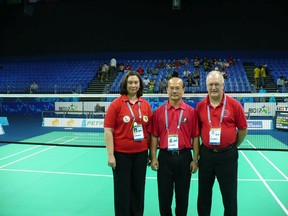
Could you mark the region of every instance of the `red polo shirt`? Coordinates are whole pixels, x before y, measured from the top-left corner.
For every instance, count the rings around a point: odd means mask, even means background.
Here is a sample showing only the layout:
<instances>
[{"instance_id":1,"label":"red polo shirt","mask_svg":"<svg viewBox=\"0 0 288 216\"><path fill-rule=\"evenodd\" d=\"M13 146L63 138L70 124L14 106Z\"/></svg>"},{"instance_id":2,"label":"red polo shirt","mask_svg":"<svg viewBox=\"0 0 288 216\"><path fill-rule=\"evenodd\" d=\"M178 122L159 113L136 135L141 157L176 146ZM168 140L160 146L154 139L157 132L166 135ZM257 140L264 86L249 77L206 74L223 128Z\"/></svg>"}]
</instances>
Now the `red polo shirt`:
<instances>
[{"instance_id":1,"label":"red polo shirt","mask_svg":"<svg viewBox=\"0 0 288 216\"><path fill-rule=\"evenodd\" d=\"M112 101L108 108L104 121L104 128L114 128L113 134L114 142L114 151L118 152L129 153L133 153L140 152L144 151L148 149L148 137L147 128L150 121L152 117L152 111L149 103L144 99L140 97L135 104L130 104L132 110L136 119L137 124L142 124L143 127L144 139L140 141L134 141L133 132L131 126L133 122L132 115L125 101L129 101L126 95L123 95ZM138 103L140 103L140 107L142 118L139 118L139 108Z\"/></svg>"},{"instance_id":2,"label":"red polo shirt","mask_svg":"<svg viewBox=\"0 0 288 216\"><path fill-rule=\"evenodd\" d=\"M156 109L153 114L152 122L149 126L148 131L155 136L160 138L159 143L159 149L168 149L168 131L166 130L165 111L167 104L168 112L169 133L174 134L178 133L178 138L179 150L186 148L192 148L192 139L199 135L198 119L196 111L190 106L186 104L182 101L181 105L177 108L170 105L169 102L164 104ZM180 115L181 110L183 110L183 113L180 125L180 129L177 131L178 122Z\"/></svg>"},{"instance_id":3,"label":"red polo shirt","mask_svg":"<svg viewBox=\"0 0 288 216\"><path fill-rule=\"evenodd\" d=\"M208 96L197 104L196 110L198 114L200 124L201 138L203 143L206 147L216 149L220 149L225 148L235 143L237 134L236 133L236 128L241 129L247 129L247 123L245 113L241 104L236 100L231 97L226 95L226 106L223 119L221 126L221 132L220 145L210 145L209 138L210 125L208 120L207 105L210 109L210 114L212 123L212 127L217 128L219 127L221 114L225 95L224 93L221 103L214 109L211 104Z\"/></svg>"}]
</instances>

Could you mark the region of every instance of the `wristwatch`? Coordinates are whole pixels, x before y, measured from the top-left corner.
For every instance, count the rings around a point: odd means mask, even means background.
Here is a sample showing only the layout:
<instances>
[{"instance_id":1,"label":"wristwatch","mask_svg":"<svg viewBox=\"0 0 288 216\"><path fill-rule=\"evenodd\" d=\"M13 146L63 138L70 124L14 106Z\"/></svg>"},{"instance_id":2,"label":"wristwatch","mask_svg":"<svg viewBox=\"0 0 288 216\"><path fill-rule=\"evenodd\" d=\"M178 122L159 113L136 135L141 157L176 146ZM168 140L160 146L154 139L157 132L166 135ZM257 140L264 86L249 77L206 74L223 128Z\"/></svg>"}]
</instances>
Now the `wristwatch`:
<instances>
[{"instance_id":1,"label":"wristwatch","mask_svg":"<svg viewBox=\"0 0 288 216\"><path fill-rule=\"evenodd\" d=\"M193 162L198 163L198 160L195 160L194 158Z\"/></svg>"}]
</instances>

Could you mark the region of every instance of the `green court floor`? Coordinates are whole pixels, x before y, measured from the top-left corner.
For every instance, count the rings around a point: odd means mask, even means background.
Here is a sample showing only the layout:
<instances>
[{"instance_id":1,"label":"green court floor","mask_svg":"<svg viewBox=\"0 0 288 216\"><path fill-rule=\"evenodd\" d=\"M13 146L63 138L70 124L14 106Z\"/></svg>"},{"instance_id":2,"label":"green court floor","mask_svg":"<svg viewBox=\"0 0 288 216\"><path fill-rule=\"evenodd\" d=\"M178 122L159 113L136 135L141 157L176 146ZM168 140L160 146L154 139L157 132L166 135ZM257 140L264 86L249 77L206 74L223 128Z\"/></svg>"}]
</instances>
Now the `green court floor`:
<instances>
[{"instance_id":1,"label":"green court floor","mask_svg":"<svg viewBox=\"0 0 288 216\"><path fill-rule=\"evenodd\" d=\"M0 216L109 216L114 215L113 202L113 192L112 171L107 165L106 149L102 148L69 147L9 144L0 147ZM239 151L239 171L238 190L239 216L259 215L264 216L288 216L288 161L287 152L255 151ZM148 167L146 186L145 209L144 216L159 216L158 206L156 173ZM196 205L198 176L196 174L192 176L188 215L197 215ZM223 208L218 183L215 182L213 197L212 216L223 216ZM63 143L66 138L70 140L77 140L70 137L62 137ZM249 139L246 144L253 145L253 139ZM55 137L49 136L52 142Z\"/></svg>"}]
</instances>

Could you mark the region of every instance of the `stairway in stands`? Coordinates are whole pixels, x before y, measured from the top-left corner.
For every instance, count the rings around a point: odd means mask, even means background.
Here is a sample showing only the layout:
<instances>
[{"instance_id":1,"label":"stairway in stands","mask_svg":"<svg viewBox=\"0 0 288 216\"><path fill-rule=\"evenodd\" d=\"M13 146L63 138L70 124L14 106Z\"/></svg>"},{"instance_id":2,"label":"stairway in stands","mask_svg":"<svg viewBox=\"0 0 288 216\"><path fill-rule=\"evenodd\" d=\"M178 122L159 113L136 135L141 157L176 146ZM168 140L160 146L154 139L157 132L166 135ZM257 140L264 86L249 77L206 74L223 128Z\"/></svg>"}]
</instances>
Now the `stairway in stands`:
<instances>
[{"instance_id":1,"label":"stairway in stands","mask_svg":"<svg viewBox=\"0 0 288 216\"><path fill-rule=\"evenodd\" d=\"M109 89L112 84L117 76L117 73L113 73L115 74L111 74L107 81L105 80L104 79L102 83L100 79L100 78L96 77L98 76L96 74L95 76L91 82L89 84L84 94L107 94L109 93ZM98 98L94 97L96 98L82 98L81 101L99 101L104 99L105 101L105 98Z\"/></svg>"},{"instance_id":2,"label":"stairway in stands","mask_svg":"<svg viewBox=\"0 0 288 216\"><path fill-rule=\"evenodd\" d=\"M244 69L247 75L249 82L254 85L254 73L255 63L253 62L243 62ZM276 92L277 88L277 85L275 84L273 79L269 73L269 69L266 73L266 77L267 76L265 80L265 88L267 92L272 93ZM257 88L257 92L258 92L260 88ZM261 84L261 78L260 80L260 86Z\"/></svg>"}]
</instances>

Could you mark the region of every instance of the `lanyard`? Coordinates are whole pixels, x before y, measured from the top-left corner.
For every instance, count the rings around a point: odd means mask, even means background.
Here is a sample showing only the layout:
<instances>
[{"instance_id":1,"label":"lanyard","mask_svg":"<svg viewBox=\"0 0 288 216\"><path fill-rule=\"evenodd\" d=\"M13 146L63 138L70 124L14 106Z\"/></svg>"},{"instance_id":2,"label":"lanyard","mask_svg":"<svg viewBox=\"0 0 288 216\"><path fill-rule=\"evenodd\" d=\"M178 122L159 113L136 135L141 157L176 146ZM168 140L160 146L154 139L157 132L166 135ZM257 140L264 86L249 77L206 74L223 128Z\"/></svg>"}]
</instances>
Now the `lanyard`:
<instances>
[{"instance_id":1,"label":"lanyard","mask_svg":"<svg viewBox=\"0 0 288 216\"><path fill-rule=\"evenodd\" d=\"M225 94L224 100L224 104L222 108L220 120L220 124L219 126L220 128L223 120L224 114L224 113L226 106L226 96ZM207 105L207 109L208 119L211 129L212 127L212 122L210 113L210 109L209 105Z\"/></svg>"},{"instance_id":2,"label":"lanyard","mask_svg":"<svg viewBox=\"0 0 288 216\"><path fill-rule=\"evenodd\" d=\"M166 129L168 132L169 134L169 129L168 114L168 108L166 103L165 110L165 117ZM183 113L183 109L181 109L180 116L178 120L177 131L178 134L178 131L180 128L181 121Z\"/></svg>"},{"instance_id":3,"label":"lanyard","mask_svg":"<svg viewBox=\"0 0 288 216\"><path fill-rule=\"evenodd\" d=\"M133 122L136 122L136 119L131 107L129 102L127 100L126 103L132 116ZM141 123L142 115L140 108L140 102L138 102L138 113L140 121Z\"/></svg>"}]
</instances>

